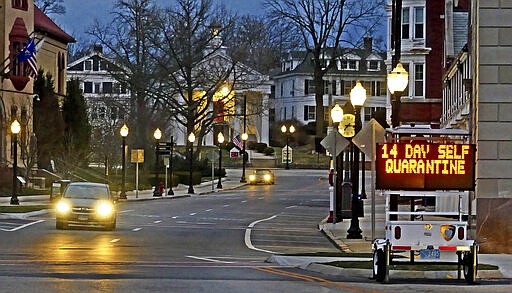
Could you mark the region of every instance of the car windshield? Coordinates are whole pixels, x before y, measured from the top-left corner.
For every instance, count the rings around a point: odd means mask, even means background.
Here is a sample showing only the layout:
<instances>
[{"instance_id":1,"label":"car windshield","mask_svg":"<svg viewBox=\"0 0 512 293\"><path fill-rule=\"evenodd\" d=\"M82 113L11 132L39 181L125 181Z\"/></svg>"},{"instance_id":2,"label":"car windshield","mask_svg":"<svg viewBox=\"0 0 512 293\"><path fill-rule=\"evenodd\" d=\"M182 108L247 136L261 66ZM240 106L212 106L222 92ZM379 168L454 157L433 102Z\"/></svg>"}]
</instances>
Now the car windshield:
<instances>
[{"instance_id":1,"label":"car windshield","mask_svg":"<svg viewBox=\"0 0 512 293\"><path fill-rule=\"evenodd\" d=\"M255 170L255 173L258 174L267 174L272 173L268 170Z\"/></svg>"},{"instance_id":2,"label":"car windshield","mask_svg":"<svg viewBox=\"0 0 512 293\"><path fill-rule=\"evenodd\" d=\"M108 199L108 193L107 189L103 186L77 185L70 185L66 190L64 196L66 198L71 198L94 199Z\"/></svg>"}]
</instances>

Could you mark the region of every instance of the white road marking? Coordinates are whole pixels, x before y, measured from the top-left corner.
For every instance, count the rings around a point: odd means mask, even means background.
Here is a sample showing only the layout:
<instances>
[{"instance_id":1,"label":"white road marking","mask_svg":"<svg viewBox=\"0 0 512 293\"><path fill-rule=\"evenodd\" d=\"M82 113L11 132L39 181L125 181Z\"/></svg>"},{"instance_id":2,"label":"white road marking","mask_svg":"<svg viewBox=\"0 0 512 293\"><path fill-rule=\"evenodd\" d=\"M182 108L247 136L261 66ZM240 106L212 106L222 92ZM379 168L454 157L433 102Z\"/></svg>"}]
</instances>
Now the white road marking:
<instances>
[{"instance_id":1,"label":"white road marking","mask_svg":"<svg viewBox=\"0 0 512 293\"><path fill-rule=\"evenodd\" d=\"M153 222L153 223L157 224L163 222L161 220L157 220Z\"/></svg>"},{"instance_id":2,"label":"white road marking","mask_svg":"<svg viewBox=\"0 0 512 293\"><path fill-rule=\"evenodd\" d=\"M176 223L182 224L186 224L188 222L184 221L177 221Z\"/></svg>"},{"instance_id":3,"label":"white road marking","mask_svg":"<svg viewBox=\"0 0 512 293\"><path fill-rule=\"evenodd\" d=\"M229 207L231 205L227 204L222 207Z\"/></svg>"},{"instance_id":4,"label":"white road marking","mask_svg":"<svg viewBox=\"0 0 512 293\"><path fill-rule=\"evenodd\" d=\"M27 227L38 223L44 222L46 220L39 220L37 221L28 223L17 227L12 229L4 229L0 228L0 230L8 232L13 232Z\"/></svg>"},{"instance_id":5,"label":"white road marking","mask_svg":"<svg viewBox=\"0 0 512 293\"><path fill-rule=\"evenodd\" d=\"M230 264L235 262L222 261L218 260L217 260L210 258L201 257L193 256L186 256L186 257L194 259L207 261L212 262L219 263L223 263Z\"/></svg>"},{"instance_id":6,"label":"white road marking","mask_svg":"<svg viewBox=\"0 0 512 293\"><path fill-rule=\"evenodd\" d=\"M289 206L284 209L286 209L298 207L295 205L292 206Z\"/></svg>"},{"instance_id":7,"label":"white road marking","mask_svg":"<svg viewBox=\"0 0 512 293\"><path fill-rule=\"evenodd\" d=\"M248 200L244 200L240 203L246 203L247 201Z\"/></svg>"},{"instance_id":8,"label":"white road marking","mask_svg":"<svg viewBox=\"0 0 512 293\"><path fill-rule=\"evenodd\" d=\"M135 228L131 230L134 232L136 232L142 230L142 228Z\"/></svg>"},{"instance_id":9,"label":"white road marking","mask_svg":"<svg viewBox=\"0 0 512 293\"><path fill-rule=\"evenodd\" d=\"M121 240L117 238L118 239L113 239L109 242L114 243L115 243Z\"/></svg>"},{"instance_id":10,"label":"white road marking","mask_svg":"<svg viewBox=\"0 0 512 293\"><path fill-rule=\"evenodd\" d=\"M191 213L188 215L193 216L197 214L198 213Z\"/></svg>"},{"instance_id":11,"label":"white road marking","mask_svg":"<svg viewBox=\"0 0 512 293\"><path fill-rule=\"evenodd\" d=\"M208 209L204 211L209 212L213 210L214 209Z\"/></svg>"},{"instance_id":12,"label":"white road marking","mask_svg":"<svg viewBox=\"0 0 512 293\"><path fill-rule=\"evenodd\" d=\"M124 210L122 211L117 212L119 213L125 213L135 211L133 210Z\"/></svg>"},{"instance_id":13,"label":"white road marking","mask_svg":"<svg viewBox=\"0 0 512 293\"><path fill-rule=\"evenodd\" d=\"M259 197L260 198L257 198L261 200L265 198L263 197Z\"/></svg>"},{"instance_id":14,"label":"white road marking","mask_svg":"<svg viewBox=\"0 0 512 293\"><path fill-rule=\"evenodd\" d=\"M249 224L249 225L245 232L245 243L248 248L254 250L268 253L272 254L276 254L276 253L271 251L257 248L253 246L250 237L251 239L251 228L253 228L257 223L269 220L271 220L277 217L277 215L275 215L273 216L268 218L255 221Z\"/></svg>"},{"instance_id":15,"label":"white road marking","mask_svg":"<svg viewBox=\"0 0 512 293\"><path fill-rule=\"evenodd\" d=\"M173 216L172 219L174 219L178 218L178 216Z\"/></svg>"}]
</instances>

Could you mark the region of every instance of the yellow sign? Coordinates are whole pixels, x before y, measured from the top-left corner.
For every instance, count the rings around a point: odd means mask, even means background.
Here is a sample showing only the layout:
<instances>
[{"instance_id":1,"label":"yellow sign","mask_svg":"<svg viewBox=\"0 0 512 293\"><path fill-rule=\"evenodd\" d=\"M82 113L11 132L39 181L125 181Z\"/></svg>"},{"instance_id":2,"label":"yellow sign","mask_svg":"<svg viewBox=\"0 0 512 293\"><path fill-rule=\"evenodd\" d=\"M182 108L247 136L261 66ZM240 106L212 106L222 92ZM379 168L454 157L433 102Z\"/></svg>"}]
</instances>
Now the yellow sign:
<instances>
[{"instance_id":1,"label":"yellow sign","mask_svg":"<svg viewBox=\"0 0 512 293\"><path fill-rule=\"evenodd\" d=\"M474 180L475 146L470 144L443 144L423 143L386 143L377 146L377 158L376 162L377 170L377 187L383 189L415 189L424 190L451 189L470 190L474 189Z\"/></svg>"},{"instance_id":2,"label":"yellow sign","mask_svg":"<svg viewBox=\"0 0 512 293\"><path fill-rule=\"evenodd\" d=\"M131 163L143 163L144 161L144 150L142 149L132 149L131 152Z\"/></svg>"}]
</instances>

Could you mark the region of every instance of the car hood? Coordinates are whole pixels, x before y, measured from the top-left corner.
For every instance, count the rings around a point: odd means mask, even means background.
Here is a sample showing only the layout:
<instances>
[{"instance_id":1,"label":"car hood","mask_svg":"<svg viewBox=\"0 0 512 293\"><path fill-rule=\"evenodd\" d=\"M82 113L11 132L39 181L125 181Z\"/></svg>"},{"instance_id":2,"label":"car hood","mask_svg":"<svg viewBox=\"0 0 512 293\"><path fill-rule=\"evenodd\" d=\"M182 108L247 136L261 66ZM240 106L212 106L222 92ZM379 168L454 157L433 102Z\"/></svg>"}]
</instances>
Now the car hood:
<instances>
[{"instance_id":1,"label":"car hood","mask_svg":"<svg viewBox=\"0 0 512 293\"><path fill-rule=\"evenodd\" d=\"M92 199L76 198L64 198L62 199L74 206L81 206L92 207L94 206L100 202L105 201L109 201L107 200Z\"/></svg>"}]
</instances>

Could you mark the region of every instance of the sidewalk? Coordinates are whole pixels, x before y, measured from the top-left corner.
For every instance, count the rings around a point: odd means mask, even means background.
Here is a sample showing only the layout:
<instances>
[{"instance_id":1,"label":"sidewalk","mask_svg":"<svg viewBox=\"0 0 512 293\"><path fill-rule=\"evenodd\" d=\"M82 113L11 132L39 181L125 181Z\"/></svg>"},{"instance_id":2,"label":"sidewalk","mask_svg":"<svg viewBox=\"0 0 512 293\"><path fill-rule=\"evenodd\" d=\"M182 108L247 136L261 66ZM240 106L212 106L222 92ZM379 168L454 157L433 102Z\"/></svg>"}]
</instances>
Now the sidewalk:
<instances>
[{"instance_id":1,"label":"sidewalk","mask_svg":"<svg viewBox=\"0 0 512 293\"><path fill-rule=\"evenodd\" d=\"M226 169L226 177L222 178L222 189L217 189L218 178L214 178L212 186L212 181L204 182L198 185L194 185L194 194L188 194L188 185L179 184L178 186L173 188L174 195L167 195L167 193L162 196L153 196L153 190L139 190L138 194L134 191L127 191L127 200L120 200L121 202L126 201L137 201L158 200L173 199L194 196L203 195L215 192L219 192L225 190L229 190L237 188L246 184L240 182L241 175L242 171L237 169ZM49 195L32 195L30 196L17 196L21 206L50 205ZM42 210L28 213L0 213L0 219L18 218L26 218L32 216L44 214L49 212L49 210ZM0 197L0 206L11 206L10 201L11 197Z\"/></svg>"},{"instance_id":2,"label":"sidewalk","mask_svg":"<svg viewBox=\"0 0 512 293\"><path fill-rule=\"evenodd\" d=\"M369 193L368 199L364 200L364 217L359 218L359 226L362 231L363 239L347 239L347 232L351 223L351 219L345 219L341 222L335 224L327 223L325 218L319 225L319 229L343 252L364 253L372 253L371 206L371 201ZM500 267L498 271L478 271L478 278L512 278L512 255L508 254L478 254L479 264L488 264ZM427 272L398 270L390 271L390 277L405 278L457 278L456 265L453 271L434 271ZM375 238L385 238L385 197L377 195L375 205L376 205L375 226ZM302 263L301 267L307 267L312 270L323 270L320 266L313 263ZM341 272L348 272L344 269L331 267L332 268L325 268L324 273ZM344 261L371 261L371 258L363 258L355 259L353 257L344 259Z\"/></svg>"}]
</instances>

